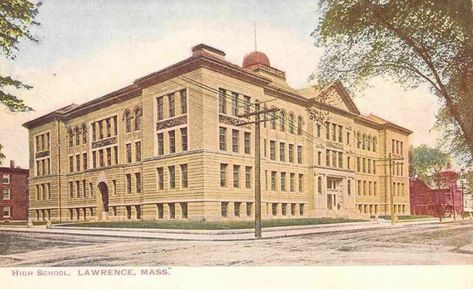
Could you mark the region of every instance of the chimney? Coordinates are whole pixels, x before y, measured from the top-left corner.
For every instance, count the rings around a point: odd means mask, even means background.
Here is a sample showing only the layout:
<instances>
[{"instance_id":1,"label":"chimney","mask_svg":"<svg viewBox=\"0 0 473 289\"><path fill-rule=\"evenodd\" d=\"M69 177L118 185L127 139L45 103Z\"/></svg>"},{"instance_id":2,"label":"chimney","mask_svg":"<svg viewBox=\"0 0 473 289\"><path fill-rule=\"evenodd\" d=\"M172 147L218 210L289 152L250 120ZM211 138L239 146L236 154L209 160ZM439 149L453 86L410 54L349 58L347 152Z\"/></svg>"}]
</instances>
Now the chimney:
<instances>
[{"instance_id":1,"label":"chimney","mask_svg":"<svg viewBox=\"0 0 473 289\"><path fill-rule=\"evenodd\" d=\"M205 44L199 44L193 47L192 46L192 50L193 56L199 55L203 55L205 54L213 56L219 59L224 60L225 54L223 51L217 49L212 47Z\"/></svg>"},{"instance_id":2,"label":"chimney","mask_svg":"<svg viewBox=\"0 0 473 289\"><path fill-rule=\"evenodd\" d=\"M10 160L10 168L15 168L15 161L14 160Z\"/></svg>"}]
</instances>

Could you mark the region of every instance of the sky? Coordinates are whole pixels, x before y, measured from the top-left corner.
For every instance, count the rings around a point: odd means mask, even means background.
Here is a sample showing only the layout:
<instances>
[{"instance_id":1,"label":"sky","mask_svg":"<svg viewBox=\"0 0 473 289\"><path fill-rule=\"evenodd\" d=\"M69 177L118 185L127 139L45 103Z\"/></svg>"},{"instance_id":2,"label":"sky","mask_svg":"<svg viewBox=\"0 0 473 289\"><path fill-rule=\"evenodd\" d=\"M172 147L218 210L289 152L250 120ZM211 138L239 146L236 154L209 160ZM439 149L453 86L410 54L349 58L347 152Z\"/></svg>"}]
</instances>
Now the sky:
<instances>
[{"instance_id":1,"label":"sky","mask_svg":"<svg viewBox=\"0 0 473 289\"><path fill-rule=\"evenodd\" d=\"M315 71L323 50L314 46L314 40L310 35L317 23L317 1L287 0L240 1L212 0L199 1L127 0L102 1L98 0L47 0L41 6L37 20L41 25L32 29L33 34L40 40L38 44L22 40L14 62L0 58L0 73L11 75L32 86L31 90L13 91L36 111L25 113L11 113L0 107L0 142L4 147L2 151L7 157L3 164L8 164L11 159L24 168L28 168L28 134L23 123L71 103L81 104L132 83L135 79L173 64L190 56L192 46L202 42L226 52L226 59L240 66L244 55L254 50L254 22L257 28L257 48L269 57L271 65L286 72L288 84L295 88L305 87L310 74ZM353 96L356 104L363 114L373 113L414 131L409 141L416 146L422 144L435 145L438 133L431 130L435 122L435 114L439 106L438 101L426 85L414 90L406 91L387 79L375 79L364 92Z\"/></svg>"}]
</instances>

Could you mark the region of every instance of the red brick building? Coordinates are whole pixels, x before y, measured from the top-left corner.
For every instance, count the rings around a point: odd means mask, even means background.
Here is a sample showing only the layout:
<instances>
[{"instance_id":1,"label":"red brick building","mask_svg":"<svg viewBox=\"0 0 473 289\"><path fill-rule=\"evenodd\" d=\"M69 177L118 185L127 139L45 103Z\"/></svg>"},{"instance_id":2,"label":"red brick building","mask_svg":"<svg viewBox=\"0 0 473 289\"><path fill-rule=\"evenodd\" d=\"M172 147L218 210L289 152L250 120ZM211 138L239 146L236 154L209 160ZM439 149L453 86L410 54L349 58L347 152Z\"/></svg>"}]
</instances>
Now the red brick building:
<instances>
[{"instance_id":1,"label":"red brick building","mask_svg":"<svg viewBox=\"0 0 473 289\"><path fill-rule=\"evenodd\" d=\"M9 167L0 167L0 222L9 221L24 220L28 220L28 184L29 170L15 167L13 160Z\"/></svg>"},{"instance_id":2,"label":"red brick building","mask_svg":"<svg viewBox=\"0 0 473 289\"><path fill-rule=\"evenodd\" d=\"M434 178L434 183L431 187L419 179L410 179L410 201L411 215L418 215L443 216L453 214L453 210L455 209L456 214L460 216L463 214L463 194L461 188L459 188L457 184L458 175L455 171L447 170L438 173Z\"/></svg>"}]
</instances>

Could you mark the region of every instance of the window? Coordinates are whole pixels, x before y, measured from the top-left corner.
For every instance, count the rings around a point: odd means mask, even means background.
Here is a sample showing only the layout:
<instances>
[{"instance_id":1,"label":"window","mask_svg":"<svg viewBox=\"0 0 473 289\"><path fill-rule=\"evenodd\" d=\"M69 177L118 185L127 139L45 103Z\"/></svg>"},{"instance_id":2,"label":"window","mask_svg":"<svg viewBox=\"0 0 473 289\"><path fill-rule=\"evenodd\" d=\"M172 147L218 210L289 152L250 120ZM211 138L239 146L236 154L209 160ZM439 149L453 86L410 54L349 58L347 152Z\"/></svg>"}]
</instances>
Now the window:
<instances>
[{"instance_id":1,"label":"window","mask_svg":"<svg viewBox=\"0 0 473 289\"><path fill-rule=\"evenodd\" d=\"M281 184L281 191L286 191L286 174L285 172L281 172L280 178Z\"/></svg>"},{"instance_id":2,"label":"window","mask_svg":"<svg viewBox=\"0 0 473 289\"><path fill-rule=\"evenodd\" d=\"M322 178L320 175L318 178L317 186L317 190L319 194L322 194L322 184L323 186L322 182Z\"/></svg>"},{"instance_id":3,"label":"window","mask_svg":"<svg viewBox=\"0 0 473 289\"><path fill-rule=\"evenodd\" d=\"M300 204L299 207L299 213L302 217L304 214L304 204Z\"/></svg>"},{"instance_id":4,"label":"window","mask_svg":"<svg viewBox=\"0 0 473 289\"><path fill-rule=\"evenodd\" d=\"M134 118L135 126L135 131L140 130L141 130L141 124L142 114L142 110L140 109L136 109L135 112L135 120ZM109 122L106 124L109 125Z\"/></svg>"},{"instance_id":5,"label":"window","mask_svg":"<svg viewBox=\"0 0 473 289\"><path fill-rule=\"evenodd\" d=\"M357 194L360 195L361 195L361 180L358 180L357 183Z\"/></svg>"},{"instance_id":6,"label":"window","mask_svg":"<svg viewBox=\"0 0 473 289\"><path fill-rule=\"evenodd\" d=\"M233 168L233 187L235 188L239 188L240 186L240 166L238 165L234 165Z\"/></svg>"},{"instance_id":7,"label":"window","mask_svg":"<svg viewBox=\"0 0 473 289\"><path fill-rule=\"evenodd\" d=\"M169 188L171 189L175 189L176 181L175 183L176 179L175 170L175 166L170 166L168 167L169 171L169 180L170 184Z\"/></svg>"},{"instance_id":8,"label":"window","mask_svg":"<svg viewBox=\"0 0 473 289\"><path fill-rule=\"evenodd\" d=\"M7 206L3 207L3 217L6 218L10 218L11 214L11 210L10 206Z\"/></svg>"},{"instance_id":9,"label":"window","mask_svg":"<svg viewBox=\"0 0 473 289\"><path fill-rule=\"evenodd\" d=\"M271 173L271 189L272 191L276 191L276 173L277 172L273 171Z\"/></svg>"},{"instance_id":10,"label":"window","mask_svg":"<svg viewBox=\"0 0 473 289\"><path fill-rule=\"evenodd\" d=\"M170 219L175 219L175 204L173 203L169 203L169 209Z\"/></svg>"},{"instance_id":11,"label":"window","mask_svg":"<svg viewBox=\"0 0 473 289\"><path fill-rule=\"evenodd\" d=\"M326 150L326 166L328 166L329 168L330 164L330 152L331 152L330 150Z\"/></svg>"},{"instance_id":12,"label":"window","mask_svg":"<svg viewBox=\"0 0 473 289\"><path fill-rule=\"evenodd\" d=\"M318 127L316 129L317 137L319 137L320 139L321 135L321 125L319 124L315 125Z\"/></svg>"},{"instance_id":13,"label":"window","mask_svg":"<svg viewBox=\"0 0 473 289\"><path fill-rule=\"evenodd\" d=\"M226 187L226 170L228 165L226 164L220 164L220 186L222 187Z\"/></svg>"},{"instance_id":14,"label":"window","mask_svg":"<svg viewBox=\"0 0 473 289\"><path fill-rule=\"evenodd\" d=\"M75 135L75 144L77 147L80 143L80 136L79 129L77 126L74 131ZM43 150L44 148L44 138L42 134L43 144Z\"/></svg>"},{"instance_id":15,"label":"window","mask_svg":"<svg viewBox=\"0 0 473 289\"><path fill-rule=\"evenodd\" d=\"M277 113L275 112L271 112L270 125L271 129L276 129L276 123Z\"/></svg>"},{"instance_id":16,"label":"window","mask_svg":"<svg viewBox=\"0 0 473 289\"><path fill-rule=\"evenodd\" d=\"M87 152L83 153L82 158L83 156L83 169L84 171L88 169L88 164L87 153L85 153Z\"/></svg>"},{"instance_id":17,"label":"window","mask_svg":"<svg viewBox=\"0 0 473 289\"><path fill-rule=\"evenodd\" d=\"M82 140L83 144L86 144L87 142L87 129L85 125L82 125ZM49 146L49 134L47 135L48 143L48 148Z\"/></svg>"},{"instance_id":18,"label":"window","mask_svg":"<svg viewBox=\"0 0 473 289\"><path fill-rule=\"evenodd\" d=\"M301 192L303 191L303 174L299 174L298 185L298 191Z\"/></svg>"},{"instance_id":19,"label":"window","mask_svg":"<svg viewBox=\"0 0 473 289\"><path fill-rule=\"evenodd\" d=\"M158 179L158 188L159 190L163 190L164 188L164 172L163 168L159 168L157 169Z\"/></svg>"},{"instance_id":20,"label":"window","mask_svg":"<svg viewBox=\"0 0 473 289\"><path fill-rule=\"evenodd\" d=\"M377 182L374 182L373 185L373 193L375 197L377 194Z\"/></svg>"},{"instance_id":21,"label":"window","mask_svg":"<svg viewBox=\"0 0 473 289\"><path fill-rule=\"evenodd\" d=\"M126 111L125 114L125 121L126 133L127 133L131 132L132 128L131 125L132 127L131 119L132 117L130 111ZM100 128L101 126L101 121L99 124Z\"/></svg>"},{"instance_id":22,"label":"window","mask_svg":"<svg viewBox=\"0 0 473 289\"><path fill-rule=\"evenodd\" d=\"M77 154L76 157L76 171L80 171L81 166L80 165L80 154Z\"/></svg>"},{"instance_id":23,"label":"window","mask_svg":"<svg viewBox=\"0 0 473 289\"><path fill-rule=\"evenodd\" d=\"M250 148L251 142L250 138L251 136L250 132L244 132L244 150L245 154L250 154Z\"/></svg>"},{"instance_id":24,"label":"window","mask_svg":"<svg viewBox=\"0 0 473 289\"><path fill-rule=\"evenodd\" d=\"M141 142L139 141L140 142L135 142L135 158L136 162L140 162L141 160Z\"/></svg>"},{"instance_id":25,"label":"window","mask_svg":"<svg viewBox=\"0 0 473 289\"><path fill-rule=\"evenodd\" d=\"M73 133L72 129L69 129L68 132L69 147L73 147ZM95 132L94 134L94 140L95 138ZM95 131L95 126L94 128L94 133Z\"/></svg>"},{"instance_id":26,"label":"window","mask_svg":"<svg viewBox=\"0 0 473 289\"><path fill-rule=\"evenodd\" d=\"M244 113L246 114L250 112L250 97L248 96L244 96Z\"/></svg>"},{"instance_id":27,"label":"window","mask_svg":"<svg viewBox=\"0 0 473 289\"><path fill-rule=\"evenodd\" d=\"M289 121L288 128L290 133L293 134L295 133L295 118L293 114L291 113L289 116Z\"/></svg>"},{"instance_id":28,"label":"window","mask_svg":"<svg viewBox=\"0 0 473 289\"><path fill-rule=\"evenodd\" d=\"M157 118L158 120L162 120L164 117L164 112L163 114L164 108L163 97L159 97L158 99L157 97Z\"/></svg>"},{"instance_id":29,"label":"window","mask_svg":"<svg viewBox=\"0 0 473 289\"><path fill-rule=\"evenodd\" d=\"M186 89L184 89L180 91L180 98L181 114L186 114L187 112L187 93Z\"/></svg>"},{"instance_id":30,"label":"window","mask_svg":"<svg viewBox=\"0 0 473 289\"><path fill-rule=\"evenodd\" d=\"M175 153L176 151L175 133L175 130L171 130L168 132L169 136L169 152L171 153Z\"/></svg>"},{"instance_id":31,"label":"window","mask_svg":"<svg viewBox=\"0 0 473 289\"><path fill-rule=\"evenodd\" d=\"M295 188L295 175L294 173L290 173L290 192L294 192Z\"/></svg>"},{"instance_id":32,"label":"window","mask_svg":"<svg viewBox=\"0 0 473 289\"><path fill-rule=\"evenodd\" d=\"M226 91L223 89L219 89L219 113L226 114Z\"/></svg>"},{"instance_id":33,"label":"window","mask_svg":"<svg viewBox=\"0 0 473 289\"><path fill-rule=\"evenodd\" d=\"M272 160L276 160L276 142L274 141L270 141L270 159Z\"/></svg>"},{"instance_id":34,"label":"window","mask_svg":"<svg viewBox=\"0 0 473 289\"><path fill-rule=\"evenodd\" d=\"M273 203L272 206L272 215L275 216L277 215L277 205L278 205L277 203Z\"/></svg>"},{"instance_id":35,"label":"window","mask_svg":"<svg viewBox=\"0 0 473 289\"><path fill-rule=\"evenodd\" d=\"M285 131L285 119L286 115L284 111L281 111L280 116L280 129L281 131Z\"/></svg>"},{"instance_id":36,"label":"window","mask_svg":"<svg viewBox=\"0 0 473 289\"><path fill-rule=\"evenodd\" d=\"M141 193L142 189L141 180L141 173L135 173L135 178L136 182L135 184L136 188L136 192L139 193Z\"/></svg>"},{"instance_id":37,"label":"window","mask_svg":"<svg viewBox=\"0 0 473 289\"><path fill-rule=\"evenodd\" d=\"M234 216L236 217L240 217L240 211L241 203L239 202L235 202L234 205Z\"/></svg>"},{"instance_id":38,"label":"window","mask_svg":"<svg viewBox=\"0 0 473 289\"><path fill-rule=\"evenodd\" d=\"M293 144L289 144L288 147L289 158L289 162L294 162L294 146Z\"/></svg>"},{"instance_id":39,"label":"window","mask_svg":"<svg viewBox=\"0 0 473 289\"><path fill-rule=\"evenodd\" d=\"M169 114L169 117L174 117L175 115L175 97L174 93L168 95Z\"/></svg>"},{"instance_id":40,"label":"window","mask_svg":"<svg viewBox=\"0 0 473 289\"><path fill-rule=\"evenodd\" d=\"M343 168L343 154L342 152L338 152L338 166L339 168Z\"/></svg>"},{"instance_id":41,"label":"window","mask_svg":"<svg viewBox=\"0 0 473 289\"><path fill-rule=\"evenodd\" d=\"M188 143L187 128L182 128L180 129L181 135L181 147L182 151L187 151L188 149Z\"/></svg>"},{"instance_id":42,"label":"window","mask_svg":"<svg viewBox=\"0 0 473 289\"><path fill-rule=\"evenodd\" d=\"M285 160L285 143L281 142L280 143L279 145L280 149L279 155L280 157L280 161L284 162Z\"/></svg>"},{"instance_id":43,"label":"window","mask_svg":"<svg viewBox=\"0 0 473 289\"><path fill-rule=\"evenodd\" d=\"M159 133L158 136L158 155L163 155L164 153L164 135L163 133Z\"/></svg>"},{"instance_id":44,"label":"window","mask_svg":"<svg viewBox=\"0 0 473 289\"><path fill-rule=\"evenodd\" d=\"M187 164L182 164L181 166L180 164L181 172L181 184L182 188L187 188L188 186L188 173Z\"/></svg>"},{"instance_id":45,"label":"window","mask_svg":"<svg viewBox=\"0 0 473 289\"><path fill-rule=\"evenodd\" d=\"M318 166L319 166L323 165L321 163L322 156L322 152L318 151L317 154L317 162Z\"/></svg>"},{"instance_id":46,"label":"window","mask_svg":"<svg viewBox=\"0 0 473 289\"><path fill-rule=\"evenodd\" d=\"M233 92L232 91L231 104L231 111L232 115L237 116L238 114L238 101L239 95L237 93Z\"/></svg>"},{"instance_id":47,"label":"window","mask_svg":"<svg viewBox=\"0 0 473 289\"><path fill-rule=\"evenodd\" d=\"M73 166L73 156L69 156L69 172L70 172L72 173L74 169Z\"/></svg>"},{"instance_id":48,"label":"window","mask_svg":"<svg viewBox=\"0 0 473 289\"><path fill-rule=\"evenodd\" d=\"M3 200L9 200L11 198L10 193L10 189L6 188L4 188L3 191Z\"/></svg>"},{"instance_id":49,"label":"window","mask_svg":"<svg viewBox=\"0 0 473 289\"><path fill-rule=\"evenodd\" d=\"M131 189L131 174L126 174L126 192L129 194L131 194L132 190Z\"/></svg>"},{"instance_id":50,"label":"window","mask_svg":"<svg viewBox=\"0 0 473 289\"><path fill-rule=\"evenodd\" d=\"M107 155L107 165L110 166L112 165L112 158L111 149L110 147L106 149Z\"/></svg>"},{"instance_id":51,"label":"window","mask_svg":"<svg viewBox=\"0 0 473 289\"><path fill-rule=\"evenodd\" d=\"M302 146L297 146L297 159L299 164L302 164Z\"/></svg>"},{"instance_id":52,"label":"window","mask_svg":"<svg viewBox=\"0 0 473 289\"><path fill-rule=\"evenodd\" d=\"M377 140L375 136L373 139L373 152L376 152L377 148Z\"/></svg>"},{"instance_id":53,"label":"window","mask_svg":"<svg viewBox=\"0 0 473 289\"><path fill-rule=\"evenodd\" d=\"M301 116L298 117L297 129L297 133L298 135L302 135L302 130L303 120Z\"/></svg>"},{"instance_id":54,"label":"window","mask_svg":"<svg viewBox=\"0 0 473 289\"><path fill-rule=\"evenodd\" d=\"M118 146L114 146L113 148L114 154L114 163L115 165L118 164Z\"/></svg>"},{"instance_id":55,"label":"window","mask_svg":"<svg viewBox=\"0 0 473 289\"><path fill-rule=\"evenodd\" d=\"M76 186L77 197L80 198L81 196L80 185L80 181L77 181L75 182ZM45 190L43 186L43 195L45 192ZM43 197L44 199L44 194Z\"/></svg>"},{"instance_id":56,"label":"window","mask_svg":"<svg viewBox=\"0 0 473 289\"><path fill-rule=\"evenodd\" d=\"M254 205L250 202L247 202L246 205L246 214L248 217L252 216L252 205Z\"/></svg>"},{"instance_id":57,"label":"window","mask_svg":"<svg viewBox=\"0 0 473 289\"><path fill-rule=\"evenodd\" d=\"M287 215L287 205L288 204L284 203L282 205L282 215L285 216Z\"/></svg>"},{"instance_id":58,"label":"window","mask_svg":"<svg viewBox=\"0 0 473 289\"><path fill-rule=\"evenodd\" d=\"M245 167L245 185L247 189L250 189L251 187L251 177L252 167L247 167L249 166Z\"/></svg>"},{"instance_id":59,"label":"window","mask_svg":"<svg viewBox=\"0 0 473 289\"><path fill-rule=\"evenodd\" d=\"M347 157L347 169L350 170L351 170L351 157Z\"/></svg>"},{"instance_id":60,"label":"window","mask_svg":"<svg viewBox=\"0 0 473 289\"><path fill-rule=\"evenodd\" d=\"M221 205L221 216L223 217L227 217L228 215L228 202L222 202Z\"/></svg>"},{"instance_id":61,"label":"window","mask_svg":"<svg viewBox=\"0 0 473 289\"><path fill-rule=\"evenodd\" d=\"M96 168L97 166L97 160L96 151L94 151L92 152L93 158L93 168Z\"/></svg>"},{"instance_id":62,"label":"window","mask_svg":"<svg viewBox=\"0 0 473 289\"><path fill-rule=\"evenodd\" d=\"M232 151L234 152L238 152L239 150L239 131L237 130L232 130Z\"/></svg>"},{"instance_id":63,"label":"window","mask_svg":"<svg viewBox=\"0 0 473 289\"><path fill-rule=\"evenodd\" d=\"M219 127L219 149L225 151L226 151L226 133L227 129L223 127Z\"/></svg>"},{"instance_id":64,"label":"window","mask_svg":"<svg viewBox=\"0 0 473 289\"><path fill-rule=\"evenodd\" d=\"M127 143L126 146L126 153L127 163L131 163L132 161L132 150L131 143Z\"/></svg>"},{"instance_id":65,"label":"window","mask_svg":"<svg viewBox=\"0 0 473 289\"><path fill-rule=\"evenodd\" d=\"M364 157L362 160L362 172L365 173L366 173L366 160Z\"/></svg>"},{"instance_id":66,"label":"window","mask_svg":"<svg viewBox=\"0 0 473 289\"><path fill-rule=\"evenodd\" d=\"M347 131L346 136L346 144L349 145L350 145L350 133L351 132Z\"/></svg>"},{"instance_id":67,"label":"window","mask_svg":"<svg viewBox=\"0 0 473 289\"><path fill-rule=\"evenodd\" d=\"M332 124L332 141L336 141L337 131L337 126L336 124Z\"/></svg>"},{"instance_id":68,"label":"window","mask_svg":"<svg viewBox=\"0 0 473 289\"><path fill-rule=\"evenodd\" d=\"M342 143L343 141L342 136L343 128L342 126L338 126L338 142Z\"/></svg>"}]
</instances>

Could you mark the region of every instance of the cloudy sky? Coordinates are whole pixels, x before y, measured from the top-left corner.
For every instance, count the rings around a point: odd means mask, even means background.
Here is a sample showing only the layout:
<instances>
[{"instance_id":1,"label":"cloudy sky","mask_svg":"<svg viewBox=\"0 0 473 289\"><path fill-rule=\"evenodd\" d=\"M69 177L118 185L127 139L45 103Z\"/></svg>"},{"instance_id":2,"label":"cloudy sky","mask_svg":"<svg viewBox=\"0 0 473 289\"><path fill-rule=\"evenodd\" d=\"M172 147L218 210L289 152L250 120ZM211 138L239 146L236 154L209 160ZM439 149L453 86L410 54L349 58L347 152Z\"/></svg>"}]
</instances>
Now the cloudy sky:
<instances>
[{"instance_id":1,"label":"cloudy sky","mask_svg":"<svg viewBox=\"0 0 473 289\"><path fill-rule=\"evenodd\" d=\"M253 22L257 22L257 48L268 55L273 66L285 71L290 85L299 88L306 86L308 76L315 70L322 51L314 46L310 35L317 22L317 1L273 1L216 1L116 0L112 1L84 0L47 0L42 6L37 20L42 24L32 30L40 44L22 42L15 62L0 59L0 73L8 73L33 86L33 90L17 92L36 111L29 113L10 113L0 107L0 141L8 160L13 159L24 168L28 166L27 130L21 124L70 103L83 103L131 83L134 79L165 67L190 56L193 44L205 43L225 51L227 60L240 65L245 54L254 49ZM406 92L388 80L375 80L372 87L360 95L353 96L362 113L373 113L413 130L411 141L414 145L435 143L436 133L430 131L434 123L434 116L439 104L426 87Z\"/></svg>"}]
</instances>

